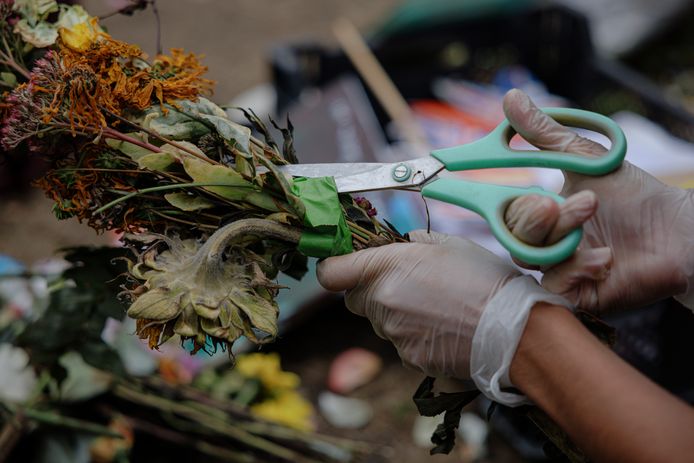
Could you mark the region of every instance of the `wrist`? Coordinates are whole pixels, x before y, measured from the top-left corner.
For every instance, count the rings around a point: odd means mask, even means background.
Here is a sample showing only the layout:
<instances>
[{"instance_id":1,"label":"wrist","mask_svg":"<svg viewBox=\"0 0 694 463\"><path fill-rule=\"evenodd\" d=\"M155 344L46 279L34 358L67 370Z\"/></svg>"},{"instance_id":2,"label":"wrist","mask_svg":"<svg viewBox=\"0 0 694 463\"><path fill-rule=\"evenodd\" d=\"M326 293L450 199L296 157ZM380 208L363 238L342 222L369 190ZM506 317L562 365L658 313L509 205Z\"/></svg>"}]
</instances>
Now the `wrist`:
<instances>
[{"instance_id":1,"label":"wrist","mask_svg":"<svg viewBox=\"0 0 694 463\"><path fill-rule=\"evenodd\" d=\"M567 336L583 328L574 316L563 307L544 302L538 302L531 311L526 326L515 353L509 372L511 382L520 390L534 401L541 395L541 391L546 384L548 356L565 346Z\"/></svg>"},{"instance_id":2,"label":"wrist","mask_svg":"<svg viewBox=\"0 0 694 463\"><path fill-rule=\"evenodd\" d=\"M570 303L562 297L548 292L539 286L531 276L526 275L517 277L504 285L487 304L476 328L472 341L470 361L470 376L479 390L489 399L511 407L527 404L528 400L525 396L504 390L514 386L509 370L520 341L526 328L527 321L533 308L542 301L557 307L570 315Z\"/></svg>"}]
</instances>

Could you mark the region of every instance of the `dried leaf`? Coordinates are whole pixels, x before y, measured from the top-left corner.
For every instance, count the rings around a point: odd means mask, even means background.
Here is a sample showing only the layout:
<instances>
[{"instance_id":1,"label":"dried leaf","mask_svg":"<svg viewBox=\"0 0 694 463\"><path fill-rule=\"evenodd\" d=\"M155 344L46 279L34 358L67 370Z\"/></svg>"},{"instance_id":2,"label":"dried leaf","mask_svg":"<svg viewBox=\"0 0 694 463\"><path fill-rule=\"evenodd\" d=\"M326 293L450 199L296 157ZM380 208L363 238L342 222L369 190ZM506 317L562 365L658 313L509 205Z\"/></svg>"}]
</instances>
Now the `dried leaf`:
<instances>
[{"instance_id":1,"label":"dried leaf","mask_svg":"<svg viewBox=\"0 0 694 463\"><path fill-rule=\"evenodd\" d=\"M245 179L237 172L229 167L218 165L213 165L199 159L189 156L183 159L183 165L186 172L195 182L210 184L225 185L223 186L205 186L204 189L212 192L230 200L236 201L240 201L247 197L251 192L256 191L260 192L260 189Z\"/></svg>"},{"instance_id":2,"label":"dried leaf","mask_svg":"<svg viewBox=\"0 0 694 463\"><path fill-rule=\"evenodd\" d=\"M246 153L250 153L250 139L251 133L249 128L229 120L227 116L222 117L211 115L201 114L200 118L211 123L214 127L219 135L228 143L231 148L236 148Z\"/></svg>"},{"instance_id":3,"label":"dried leaf","mask_svg":"<svg viewBox=\"0 0 694 463\"><path fill-rule=\"evenodd\" d=\"M445 413L443 422L437 428L432 436L432 442L436 445L430 452L432 455L442 453L447 454L451 451L455 444L456 430L458 426L463 407L479 396L480 392L476 390L456 393L446 393L442 392L437 395L433 393L433 388L435 379L431 377L426 377L413 396L413 400L419 412L423 416L434 416Z\"/></svg>"},{"instance_id":4,"label":"dried leaf","mask_svg":"<svg viewBox=\"0 0 694 463\"><path fill-rule=\"evenodd\" d=\"M167 321L176 317L180 312L178 301L180 294L174 293L166 288L154 288L138 297L128 310L128 316L134 318L151 320L156 321Z\"/></svg>"},{"instance_id":5,"label":"dried leaf","mask_svg":"<svg viewBox=\"0 0 694 463\"><path fill-rule=\"evenodd\" d=\"M137 161L139 167L155 171L165 171L169 167L176 162L175 156L167 152L163 151L159 153L151 153L140 157Z\"/></svg>"},{"instance_id":6,"label":"dried leaf","mask_svg":"<svg viewBox=\"0 0 694 463\"><path fill-rule=\"evenodd\" d=\"M184 211L195 211L207 209L214 207L214 204L210 201L200 196L181 192L165 194L164 196L168 203L175 207Z\"/></svg>"},{"instance_id":7,"label":"dried leaf","mask_svg":"<svg viewBox=\"0 0 694 463\"><path fill-rule=\"evenodd\" d=\"M135 161L137 161L142 157L152 153L152 151L148 149L125 141L110 139L106 139L106 144L112 148L123 153ZM148 142L146 134L137 132L135 133L131 133L125 134L130 137L139 141Z\"/></svg>"},{"instance_id":8,"label":"dried leaf","mask_svg":"<svg viewBox=\"0 0 694 463\"><path fill-rule=\"evenodd\" d=\"M54 44L58 37L58 29L53 25L42 21L32 25L25 19L20 19L15 25L13 32L21 35L22 40L38 48L44 48Z\"/></svg>"}]
</instances>

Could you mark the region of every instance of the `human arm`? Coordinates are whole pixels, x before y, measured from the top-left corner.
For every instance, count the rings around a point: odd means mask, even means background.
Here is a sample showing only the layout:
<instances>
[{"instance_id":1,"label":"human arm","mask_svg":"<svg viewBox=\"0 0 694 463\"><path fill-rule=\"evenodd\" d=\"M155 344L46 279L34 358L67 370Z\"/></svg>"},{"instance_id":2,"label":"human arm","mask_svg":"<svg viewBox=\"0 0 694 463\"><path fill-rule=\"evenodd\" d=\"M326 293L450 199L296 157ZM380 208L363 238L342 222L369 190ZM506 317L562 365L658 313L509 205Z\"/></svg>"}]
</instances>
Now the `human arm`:
<instances>
[{"instance_id":1,"label":"human arm","mask_svg":"<svg viewBox=\"0 0 694 463\"><path fill-rule=\"evenodd\" d=\"M515 386L554 418L589 455L600 461L675 461L692 444L685 438L693 433L691 410L631 368L596 340L573 316L565 304L556 300L529 277L524 277L498 258L473 243L459 238L416 232L412 238L426 242L394 244L327 259L319 264L318 276L322 286L335 291L346 290L345 304L353 312L370 320L377 334L393 343L404 364L432 376L445 376L466 380L471 378L487 397L511 406L523 403L522 397L498 388Z\"/></svg>"},{"instance_id":2,"label":"human arm","mask_svg":"<svg viewBox=\"0 0 694 463\"><path fill-rule=\"evenodd\" d=\"M589 457L599 462L680 462L691 461L694 454L694 409L662 389L622 360L588 332L574 316L563 308L545 304L537 304L532 311L511 365L511 381L556 422Z\"/></svg>"}]
</instances>

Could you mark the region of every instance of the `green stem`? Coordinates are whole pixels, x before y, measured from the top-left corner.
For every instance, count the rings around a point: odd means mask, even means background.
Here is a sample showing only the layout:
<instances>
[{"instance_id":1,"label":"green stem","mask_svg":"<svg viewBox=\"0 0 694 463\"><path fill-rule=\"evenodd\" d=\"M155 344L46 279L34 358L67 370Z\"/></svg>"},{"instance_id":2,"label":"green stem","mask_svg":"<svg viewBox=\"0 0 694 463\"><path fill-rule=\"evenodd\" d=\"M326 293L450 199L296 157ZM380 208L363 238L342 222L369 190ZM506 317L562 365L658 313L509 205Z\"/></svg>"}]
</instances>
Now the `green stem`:
<instances>
[{"instance_id":1,"label":"green stem","mask_svg":"<svg viewBox=\"0 0 694 463\"><path fill-rule=\"evenodd\" d=\"M179 189L197 187L207 187L211 186L224 187L230 187L230 185L217 183L195 182L186 183L160 186L147 188L136 191L125 195L117 199L112 201L97 209L94 213L101 213L112 207L133 197L146 193ZM234 186L234 188L246 188L242 186Z\"/></svg>"},{"instance_id":2,"label":"green stem","mask_svg":"<svg viewBox=\"0 0 694 463\"><path fill-rule=\"evenodd\" d=\"M56 413L28 408L22 408L18 407L11 410L17 415L22 416L27 419L53 426L61 427L104 436L119 438L124 438L121 434L107 427L86 421L61 415Z\"/></svg>"},{"instance_id":3,"label":"green stem","mask_svg":"<svg viewBox=\"0 0 694 463\"><path fill-rule=\"evenodd\" d=\"M197 223L189 221L182 219L176 218L153 209L152 208L151 212L158 216L171 221L181 223L198 228L205 228L213 230L216 230L218 227L209 224Z\"/></svg>"},{"instance_id":4,"label":"green stem","mask_svg":"<svg viewBox=\"0 0 694 463\"><path fill-rule=\"evenodd\" d=\"M115 385L113 391L116 395L132 402L150 406L161 411L169 411L192 420L203 426L213 429L223 435L231 438L251 447L258 449L276 457L291 461L299 461L299 455L290 449L284 448L272 442L249 433L237 425L216 417L212 414L201 412L190 407L183 403L174 402L166 399L142 393L123 384Z\"/></svg>"}]
</instances>

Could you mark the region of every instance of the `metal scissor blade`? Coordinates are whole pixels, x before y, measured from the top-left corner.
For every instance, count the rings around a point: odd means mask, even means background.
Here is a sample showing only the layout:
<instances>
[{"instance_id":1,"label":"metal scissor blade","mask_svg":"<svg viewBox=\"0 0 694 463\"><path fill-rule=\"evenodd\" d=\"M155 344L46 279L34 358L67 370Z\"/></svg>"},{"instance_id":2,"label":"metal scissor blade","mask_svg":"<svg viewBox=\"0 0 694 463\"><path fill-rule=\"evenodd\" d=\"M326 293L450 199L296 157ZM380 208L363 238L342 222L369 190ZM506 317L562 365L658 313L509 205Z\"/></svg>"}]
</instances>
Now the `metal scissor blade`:
<instances>
[{"instance_id":1,"label":"metal scissor blade","mask_svg":"<svg viewBox=\"0 0 694 463\"><path fill-rule=\"evenodd\" d=\"M302 164L278 166L279 170L292 176L313 177L320 177L329 176L334 178L339 192L346 193L390 189L403 189L412 188L424 184L444 168L444 164L432 157L429 156L412 160L394 163L348 163Z\"/></svg>"},{"instance_id":2,"label":"metal scissor blade","mask_svg":"<svg viewBox=\"0 0 694 463\"><path fill-rule=\"evenodd\" d=\"M391 165L388 163L373 163L366 162L362 163L326 163L304 164L293 164L277 166L278 170L286 174L297 177L307 177L311 178L320 177L340 177L354 175L375 170L382 166Z\"/></svg>"}]
</instances>

